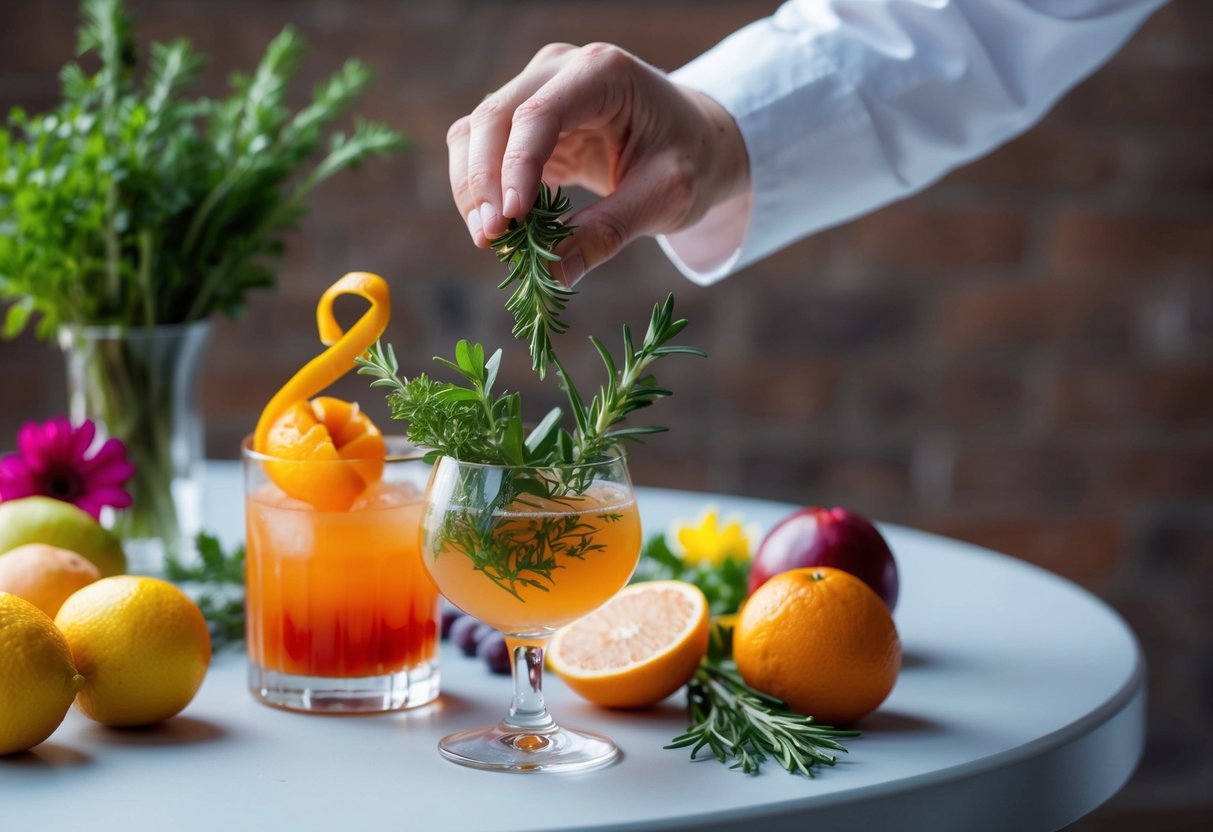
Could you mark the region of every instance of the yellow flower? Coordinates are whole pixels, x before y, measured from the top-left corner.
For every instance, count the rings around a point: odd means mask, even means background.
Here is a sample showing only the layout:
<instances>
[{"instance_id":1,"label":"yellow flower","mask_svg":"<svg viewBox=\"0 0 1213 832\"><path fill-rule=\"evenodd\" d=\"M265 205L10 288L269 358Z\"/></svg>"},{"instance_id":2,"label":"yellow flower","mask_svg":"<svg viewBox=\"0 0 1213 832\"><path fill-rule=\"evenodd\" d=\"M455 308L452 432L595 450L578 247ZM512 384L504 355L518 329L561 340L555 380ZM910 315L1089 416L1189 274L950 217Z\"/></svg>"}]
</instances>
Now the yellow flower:
<instances>
[{"instance_id":1,"label":"yellow flower","mask_svg":"<svg viewBox=\"0 0 1213 832\"><path fill-rule=\"evenodd\" d=\"M673 548L686 564L716 566L729 557L739 562L747 562L750 558L754 541L757 537L757 529L753 526L743 526L738 518L730 516L722 527L718 512L714 506L708 505L694 522L675 522L672 527L675 544Z\"/></svg>"}]
</instances>

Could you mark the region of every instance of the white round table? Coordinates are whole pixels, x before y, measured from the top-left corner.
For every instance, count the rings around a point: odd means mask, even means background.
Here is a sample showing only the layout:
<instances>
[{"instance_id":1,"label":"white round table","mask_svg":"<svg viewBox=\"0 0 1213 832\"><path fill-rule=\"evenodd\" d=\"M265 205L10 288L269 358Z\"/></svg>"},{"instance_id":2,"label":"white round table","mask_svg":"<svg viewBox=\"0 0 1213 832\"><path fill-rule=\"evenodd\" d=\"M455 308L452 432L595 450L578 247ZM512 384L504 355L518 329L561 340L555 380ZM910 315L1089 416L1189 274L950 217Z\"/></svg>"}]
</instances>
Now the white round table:
<instances>
[{"instance_id":1,"label":"white round table","mask_svg":"<svg viewBox=\"0 0 1213 832\"><path fill-rule=\"evenodd\" d=\"M608 733L625 753L612 767L576 775L511 775L464 768L441 760L434 745L446 733L496 722L509 702L510 682L450 649L442 657L443 695L437 704L415 712L373 717L318 717L281 712L255 703L245 689L243 654L219 655L195 702L179 717L148 731L113 731L94 725L74 710L50 740L28 754L0 759L0 801L5 829L164 830L168 832L289 829L516 830L836 830L913 829L1022 832L1059 829L1094 809L1124 785L1141 754L1144 732L1144 664L1135 636L1114 612L1087 592L1045 571L988 550L904 528L884 526L900 567L902 590L896 619L905 651L905 668L885 705L858 725L864 735L847 742L850 753L812 780L791 775L769 762L759 776L745 776L710 759L691 763L685 750L662 750L686 725L681 695L646 713L613 713L593 708L549 675L544 685L556 719ZM793 506L733 497L640 488L643 520L650 533L677 517L694 517L708 502L768 529ZM238 466L213 462L207 470L205 527L238 541L243 527Z\"/></svg>"}]
</instances>

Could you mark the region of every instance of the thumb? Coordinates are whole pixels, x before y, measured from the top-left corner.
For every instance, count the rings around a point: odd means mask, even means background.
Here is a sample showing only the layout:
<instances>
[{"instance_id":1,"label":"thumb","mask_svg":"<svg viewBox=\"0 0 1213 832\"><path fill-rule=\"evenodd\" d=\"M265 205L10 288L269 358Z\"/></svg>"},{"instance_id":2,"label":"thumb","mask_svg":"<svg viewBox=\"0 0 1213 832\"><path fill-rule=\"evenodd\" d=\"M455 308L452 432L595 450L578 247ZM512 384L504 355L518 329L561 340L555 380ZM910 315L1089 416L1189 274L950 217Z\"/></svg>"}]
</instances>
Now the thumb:
<instances>
[{"instance_id":1,"label":"thumb","mask_svg":"<svg viewBox=\"0 0 1213 832\"><path fill-rule=\"evenodd\" d=\"M671 176L658 174L650 165L630 172L612 193L570 216L567 222L577 228L555 251L562 259L553 266L553 276L570 287L579 281L586 273L614 257L626 246L638 237L673 230L677 227L677 218L685 215L686 190L668 186Z\"/></svg>"}]
</instances>

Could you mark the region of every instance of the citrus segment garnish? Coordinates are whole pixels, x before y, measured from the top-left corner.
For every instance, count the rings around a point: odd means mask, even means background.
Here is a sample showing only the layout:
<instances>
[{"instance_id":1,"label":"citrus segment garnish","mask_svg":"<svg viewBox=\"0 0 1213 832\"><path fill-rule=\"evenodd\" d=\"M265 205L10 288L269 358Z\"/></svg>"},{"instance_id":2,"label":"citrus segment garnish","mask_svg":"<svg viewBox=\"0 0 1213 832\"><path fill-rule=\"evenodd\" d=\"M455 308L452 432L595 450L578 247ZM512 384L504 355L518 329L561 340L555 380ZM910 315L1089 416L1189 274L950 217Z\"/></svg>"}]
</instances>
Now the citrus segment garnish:
<instances>
[{"instance_id":1,"label":"citrus segment garnish","mask_svg":"<svg viewBox=\"0 0 1213 832\"><path fill-rule=\"evenodd\" d=\"M546 655L552 669L570 688L595 704L615 708L641 708L655 704L676 691L690 679L706 651L709 634L708 604L698 587L679 581L652 581L629 586L597 610L554 634Z\"/></svg>"},{"instance_id":2,"label":"citrus segment garnish","mask_svg":"<svg viewBox=\"0 0 1213 832\"><path fill-rule=\"evenodd\" d=\"M381 432L355 404L331 397L310 400L354 367L354 359L365 352L383 333L390 318L390 292L385 279L371 273L353 272L342 277L324 292L317 306L317 323L320 339L329 348L305 365L272 397L260 416L253 438L253 449L268 456L294 462L355 462L320 466L266 463L267 476L286 494L322 510L346 511L368 487L380 479L386 450ZM352 294L370 301L370 307L347 333L343 331L332 312L335 299L344 294Z\"/></svg>"}]
</instances>

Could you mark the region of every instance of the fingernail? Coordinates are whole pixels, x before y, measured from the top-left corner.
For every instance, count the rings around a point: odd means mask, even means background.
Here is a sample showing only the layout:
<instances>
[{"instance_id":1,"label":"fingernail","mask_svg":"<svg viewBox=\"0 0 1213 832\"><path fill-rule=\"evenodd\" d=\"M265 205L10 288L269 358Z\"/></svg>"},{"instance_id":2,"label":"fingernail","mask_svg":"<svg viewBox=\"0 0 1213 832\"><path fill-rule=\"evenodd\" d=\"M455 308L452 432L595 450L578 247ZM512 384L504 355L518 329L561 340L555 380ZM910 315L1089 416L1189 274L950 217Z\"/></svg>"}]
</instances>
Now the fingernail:
<instances>
[{"instance_id":1,"label":"fingernail","mask_svg":"<svg viewBox=\"0 0 1213 832\"><path fill-rule=\"evenodd\" d=\"M482 227L486 236L496 236L499 232L498 226L499 222L499 216L497 211L490 203L483 203L480 207L480 218Z\"/></svg>"},{"instance_id":2,"label":"fingernail","mask_svg":"<svg viewBox=\"0 0 1213 832\"><path fill-rule=\"evenodd\" d=\"M474 242L479 243L482 236L483 238L482 223L480 214L475 208L469 212L467 219L467 223L469 230Z\"/></svg>"},{"instance_id":3,"label":"fingernail","mask_svg":"<svg viewBox=\"0 0 1213 832\"><path fill-rule=\"evenodd\" d=\"M508 188L504 196L503 203L503 213L505 217L518 218L522 212L522 208L520 196L514 188Z\"/></svg>"},{"instance_id":4,"label":"fingernail","mask_svg":"<svg viewBox=\"0 0 1213 832\"><path fill-rule=\"evenodd\" d=\"M575 285L585 273L585 266L583 256L579 250L575 250L565 254L559 264L563 281L566 286L571 287Z\"/></svg>"}]
</instances>

